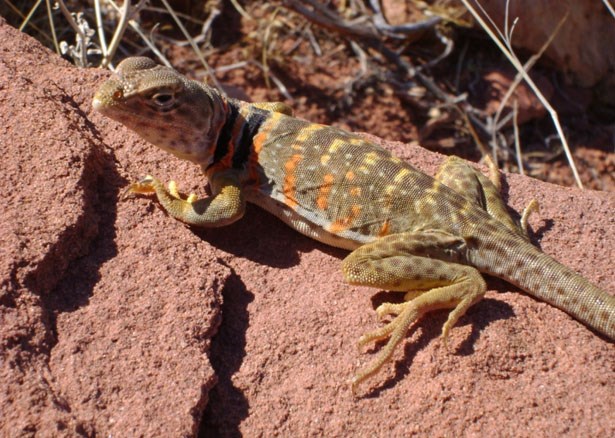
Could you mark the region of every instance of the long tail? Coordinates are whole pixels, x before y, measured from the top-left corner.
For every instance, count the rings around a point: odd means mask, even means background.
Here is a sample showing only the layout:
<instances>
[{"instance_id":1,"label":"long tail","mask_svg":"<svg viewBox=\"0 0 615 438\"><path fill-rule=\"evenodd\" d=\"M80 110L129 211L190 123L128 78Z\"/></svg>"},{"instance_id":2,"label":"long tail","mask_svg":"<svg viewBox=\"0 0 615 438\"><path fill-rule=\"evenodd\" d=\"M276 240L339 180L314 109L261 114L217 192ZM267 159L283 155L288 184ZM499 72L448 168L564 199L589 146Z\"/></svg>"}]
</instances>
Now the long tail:
<instances>
[{"instance_id":1,"label":"long tail","mask_svg":"<svg viewBox=\"0 0 615 438\"><path fill-rule=\"evenodd\" d=\"M529 294L566 312L581 322L615 341L615 296L609 294L530 244L518 238L510 236L485 236L472 256L472 263L481 271L501 278L521 288Z\"/></svg>"}]
</instances>

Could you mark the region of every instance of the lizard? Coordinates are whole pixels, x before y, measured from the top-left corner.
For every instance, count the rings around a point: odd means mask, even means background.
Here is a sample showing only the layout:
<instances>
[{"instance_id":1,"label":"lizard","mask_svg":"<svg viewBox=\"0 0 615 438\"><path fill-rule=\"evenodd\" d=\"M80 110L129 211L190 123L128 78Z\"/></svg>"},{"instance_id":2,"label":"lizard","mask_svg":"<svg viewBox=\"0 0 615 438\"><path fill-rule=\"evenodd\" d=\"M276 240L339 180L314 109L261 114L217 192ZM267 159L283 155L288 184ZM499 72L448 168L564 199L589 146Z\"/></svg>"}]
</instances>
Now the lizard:
<instances>
[{"instance_id":1,"label":"lizard","mask_svg":"<svg viewBox=\"0 0 615 438\"><path fill-rule=\"evenodd\" d=\"M527 236L527 213L519 221L512 218L500 196L499 172L493 163L488 177L453 155L444 162L435 177L431 177L358 134L293 117L291 108L280 102L249 103L229 98L206 84L194 81L146 57L132 57L120 62L114 75L99 87L92 102L94 109L131 129L147 141L176 156L200 165L209 183L211 195L199 200L196 195L182 196L173 180L167 185L149 175L128 187L129 194L156 195L159 203L170 216L194 227L221 227L239 220L244 214L247 202L256 204L302 234L329 245L351 251L341 264L345 282L405 293L402 303L383 302L375 311L380 318L390 317L390 322L359 337L359 346L382 340L388 340L374 359L356 373L351 381L353 392L362 381L376 374L391 357L411 326L426 313L438 309L451 309L440 335L445 344L450 330L464 313L485 295L487 288L483 273L501 278L536 298L557 307L609 339L615 341L615 298L535 247Z\"/></svg>"}]
</instances>

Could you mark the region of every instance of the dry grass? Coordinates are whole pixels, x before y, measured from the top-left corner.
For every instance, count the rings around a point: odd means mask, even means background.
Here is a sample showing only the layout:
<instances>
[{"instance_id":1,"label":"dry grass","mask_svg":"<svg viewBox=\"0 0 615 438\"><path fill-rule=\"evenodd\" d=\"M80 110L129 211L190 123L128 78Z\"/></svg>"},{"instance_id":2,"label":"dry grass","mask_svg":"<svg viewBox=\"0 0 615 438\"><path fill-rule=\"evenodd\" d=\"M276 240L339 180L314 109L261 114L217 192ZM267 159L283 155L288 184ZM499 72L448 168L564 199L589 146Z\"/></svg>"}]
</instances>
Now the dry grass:
<instances>
[{"instance_id":1,"label":"dry grass","mask_svg":"<svg viewBox=\"0 0 615 438\"><path fill-rule=\"evenodd\" d=\"M424 135L446 126L472 139L482 155L490 155L496 162L505 160L508 167L516 167L524 174L524 158L522 140L517 122L516 102L512 104L513 111L503 118L503 110L519 83L525 81L549 112L578 186L582 185L557 113L533 82L528 73L553 38L546 41L541 51L523 64L513 50L513 36L516 20L506 19L505 29L499 30L484 11L478 11L466 0L461 2L442 0L409 3L416 21L393 25L387 21L377 0L340 0L332 7L314 0L280 0L268 2L206 1L194 6L192 13L178 13L172 1L161 0L162 8L154 8L145 0L136 1L126 0L120 6L113 0L66 0L29 2L16 0L5 0L0 13L79 66L114 68L114 61L132 55L153 54L162 64L171 65L165 55L170 47L189 47L212 83L219 87L216 75L233 69L256 68L260 70L267 86L275 86L290 103L293 98L283 80L275 73L292 60L296 48L305 43L310 47L314 58L332 57L336 50L341 50L358 65L357 72L344 83L345 101L352 102L355 91L372 82L386 83L399 98L423 114L426 119ZM457 42L453 29L470 25L468 10L517 71L517 76L495 115L488 115L471 105L466 94L459 89L459 70L455 78L442 78L436 73L440 64L448 62ZM206 56L216 50L211 43L213 24L230 5L253 30L238 41L245 55L243 61L211 68ZM328 52L323 51L321 34L325 34L336 43L328 45ZM460 61L466 62L469 55L461 50ZM612 7L607 0L602 1L615 18ZM308 60L303 68L312 68Z\"/></svg>"}]
</instances>

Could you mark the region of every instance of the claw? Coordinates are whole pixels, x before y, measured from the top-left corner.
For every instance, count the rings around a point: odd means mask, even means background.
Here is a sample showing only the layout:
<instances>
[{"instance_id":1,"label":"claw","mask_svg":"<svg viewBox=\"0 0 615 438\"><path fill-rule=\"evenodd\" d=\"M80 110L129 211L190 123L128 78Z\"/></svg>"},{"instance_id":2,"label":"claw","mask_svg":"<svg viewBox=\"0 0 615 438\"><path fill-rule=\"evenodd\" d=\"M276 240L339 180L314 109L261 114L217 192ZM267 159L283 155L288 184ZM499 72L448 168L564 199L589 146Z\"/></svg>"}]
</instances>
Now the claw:
<instances>
[{"instance_id":1,"label":"claw","mask_svg":"<svg viewBox=\"0 0 615 438\"><path fill-rule=\"evenodd\" d=\"M384 326L381 327L364 334L360 337L358 343L358 347L361 348L369 343L378 341L389 337L394 330L396 325L395 322L397 318L396 318Z\"/></svg>"},{"instance_id":2,"label":"claw","mask_svg":"<svg viewBox=\"0 0 615 438\"><path fill-rule=\"evenodd\" d=\"M394 315L396 316L400 314L403 309L405 303L396 304L385 302L380 305L376 310L377 315L380 321L385 317L390 315Z\"/></svg>"},{"instance_id":3,"label":"claw","mask_svg":"<svg viewBox=\"0 0 615 438\"><path fill-rule=\"evenodd\" d=\"M148 174L139 181L140 184L151 184L157 179L153 177L154 176Z\"/></svg>"},{"instance_id":4,"label":"claw","mask_svg":"<svg viewBox=\"0 0 615 438\"><path fill-rule=\"evenodd\" d=\"M499 169L497 165L491 156L487 154L488 155L484 155L484 159L489 169L489 173L488 178L493 184L496 188L498 192L501 192L501 177Z\"/></svg>"},{"instance_id":5,"label":"claw","mask_svg":"<svg viewBox=\"0 0 615 438\"><path fill-rule=\"evenodd\" d=\"M131 184L123 190L121 194L120 199L123 200L127 199L130 195L134 193L132 189L134 184L135 183Z\"/></svg>"},{"instance_id":6,"label":"claw","mask_svg":"<svg viewBox=\"0 0 615 438\"><path fill-rule=\"evenodd\" d=\"M409 302L399 304L383 303L379 309L386 305L385 310L389 310L393 309L398 315L388 324L380 328L365 334L359 338L359 344L361 346L370 342L379 340L389 337L388 342L373 361L367 366L358 372L351 381L353 394L356 394L356 389L360 383L377 373L382 367L391 357L396 347L406 334L409 326L419 318L420 312L414 303Z\"/></svg>"},{"instance_id":7,"label":"claw","mask_svg":"<svg viewBox=\"0 0 615 438\"><path fill-rule=\"evenodd\" d=\"M445 349L450 352L450 350L448 340L448 335L444 336L444 335L441 336L442 342L443 344Z\"/></svg>"},{"instance_id":8,"label":"claw","mask_svg":"<svg viewBox=\"0 0 615 438\"><path fill-rule=\"evenodd\" d=\"M185 201L191 204L192 204L198 200L197 194L191 193Z\"/></svg>"},{"instance_id":9,"label":"claw","mask_svg":"<svg viewBox=\"0 0 615 438\"><path fill-rule=\"evenodd\" d=\"M171 196L179 200L183 200L178 190L177 185L175 181L171 180L168 184L168 191ZM191 193L187 198L185 201L190 204L192 204L198 200L197 194Z\"/></svg>"},{"instance_id":10,"label":"claw","mask_svg":"<svg viewBox=\"0 0 615 438\"><path fill-rule=\"evenodd\" d=\"M171 195L172 196L177 199L181 199L181 198L178 191L176 182L172 180L168 182L168 191Z\"/></svg>"},{"instance_id":11,"label":"claw","mask_svg":"<svg viewBox=\"0 0 615 438\"><path fill-rule=\"evenodd\" d=\"M355 376L349 381L347 382L350 384L352 393L354 397L357 397L357 389L360 382L358 381L357 376Z\"/></svg>"},{"instance_id":12,"label":"claw","mask_svg":"<svg viewBox=\"0 0 615 438\"><path fill-rule=\"evenodd\" d=\"M144 195L155 193L154 183L156 180L152 175L147 175L137 182L129 185L124 191L122 195L122 200L132 194L146 194Z\"/></svg>"},{"instance_id":13,"label":"claw","mask_svg":"<svg viewBox=\"0 0 615 438\"><path fill-rule=\"evenodd\" d=\"M538 200L532 199L528 204L524 210L520 222L521 226L523 230L527 235L528 232L528 221L531 214L535 212L539 212L539 205Z\"/></svg>"},{"instance_id":14,"label":"claw","mask_svg":"<svg viewBox=\"0 0 615 438\"><path fill-rule=\"evenodd\" d=\"M128 192L134 194L150 194L155 193L155 191L154 187L148 184L136 183L132 183L127 189Z\"/></svg>"}]
</instances>

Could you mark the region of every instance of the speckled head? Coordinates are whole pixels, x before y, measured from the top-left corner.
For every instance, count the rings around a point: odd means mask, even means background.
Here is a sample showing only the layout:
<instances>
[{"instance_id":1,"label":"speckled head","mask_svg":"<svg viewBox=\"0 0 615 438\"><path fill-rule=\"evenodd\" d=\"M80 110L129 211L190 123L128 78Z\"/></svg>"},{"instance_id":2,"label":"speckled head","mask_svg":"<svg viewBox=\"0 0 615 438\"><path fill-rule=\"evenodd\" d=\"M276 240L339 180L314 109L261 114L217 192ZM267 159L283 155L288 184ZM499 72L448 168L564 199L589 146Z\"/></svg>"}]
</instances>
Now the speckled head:
<instances>
[{"instance_id":1,"label":"speckled head","mask_svg":"<svg viewBox=\"0 0 615 438\"><path fill-rule=\"evenodd\" d=\"M94 109L132 129L149 142L181 158L205 165L210 160L219 128L224 123L225 113L225 104L222 98L216 91L205 85L188 79L171 68L158 65L149 58L137 57L127 59L119 64L115 76L103 83L96 93L93 102Z\"/></svg>"}]
</instances>

